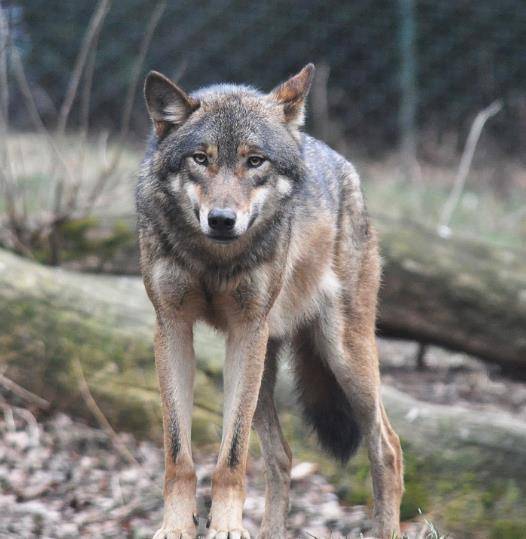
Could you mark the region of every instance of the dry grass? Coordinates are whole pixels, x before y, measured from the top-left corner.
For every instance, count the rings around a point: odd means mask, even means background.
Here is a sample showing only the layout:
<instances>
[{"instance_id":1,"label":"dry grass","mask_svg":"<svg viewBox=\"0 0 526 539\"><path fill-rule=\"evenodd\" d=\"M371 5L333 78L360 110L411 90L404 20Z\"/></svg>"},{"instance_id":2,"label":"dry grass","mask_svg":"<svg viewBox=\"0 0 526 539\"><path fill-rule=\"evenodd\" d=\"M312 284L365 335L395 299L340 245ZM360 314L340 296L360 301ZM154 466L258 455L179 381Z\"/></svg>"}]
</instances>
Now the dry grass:
<instances>
[{"instance_id":1,"label":"dry grass","mask_svg":"<svg viewBox=\"0 0 526 539\"><path fill-rule=\"evenodd\" d=\"M76 178L83 177L78 193L79 202L77 210L80 214L87 209L87 199L99 177L101 169L107 168L116 152L120 153L120 161L109 182L100 192L94 205L94 210L105 215L123 214L129 212L132 205L133 180L137 170L140 158L140 151L129 146L118 146L109 140L109 132L103 132L87 141L79 133L57 138L55 143L68 167L74 170ZM29 219L35 219L40 214L50 214L53 210L53 188L55 180L52 174L55 159L42 135L34 133L11 133L5 142L9 156L11 174L15 181L17 200L25 205ZM76 183L70 183L66 180L64 187L66 194L76 187ZM5 214L6 209L5 199L0 199L0 214Z\"/></svg>"},{"instance_id":2,"label":"dry grass","mask_svg":"<svg viewBox=\"0 0 526 539\"><path fill-rule=\"evenodd\" d=\"M513 248L522 248L526 243L526 168L517 161L503 160L493 160L477 163L468 176L465 187L459 199L459 203L452 215L449 225L452 234L466 238L486 241ZM358 160L356 165L361 174L369 208L373 215L386 215L394 218L418 221L438 230L440 223L440 216L451 190L455 171L454 161L443 165L423 162L420 164L421 180L416 182L408 180L400 176L400 161L395 153L381 160ZM502 189L503 177L506 177L506 189Z\"/></svg>"}]
</instances>

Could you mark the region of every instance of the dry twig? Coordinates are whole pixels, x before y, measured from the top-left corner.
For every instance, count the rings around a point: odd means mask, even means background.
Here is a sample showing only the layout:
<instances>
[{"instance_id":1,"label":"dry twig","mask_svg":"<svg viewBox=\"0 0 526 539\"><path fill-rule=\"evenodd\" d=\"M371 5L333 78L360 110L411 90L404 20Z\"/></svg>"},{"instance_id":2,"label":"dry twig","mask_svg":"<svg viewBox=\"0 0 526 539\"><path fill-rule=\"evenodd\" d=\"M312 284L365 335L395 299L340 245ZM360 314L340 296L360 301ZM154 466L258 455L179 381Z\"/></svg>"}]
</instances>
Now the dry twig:
<instances>
[{"instance_id":1,"label":"dry twig","mask_svg":"<svg viewBox=\"0 0 526 539\"><path fill-rule=\"evenodd\" d=\"M141 466L125 445L122 443L117 434L100 408L92 395L87 382L80 362L78 358L74 358L74 364L79 384L79 389L81 393L82 397L91 413L92 413L101 427L113 443L114 447L129 464L135 466Z\"/></svg>"},{"instance_id":2,"label":"dry twig","mask_svg":"<svg viewBox=\"0 0 526 539\"><path fill-rule=\"evenodd\" d=\"M457 207L463 192L467 177L469 173L476 148L483 129L486 122L500 111L502 107L502 103L497 100L478 113L473 122L465 145L453 187L441 213L438 230L440 235L447 236L451 233L449 227L453 213Z\"/></svg>"},{"instance_id":3,"label":"dry twig","mask_svg":"<svg viewBox=\"0 0 526 539\"><path fill-rule=\"evenodd\" d=\"M66 204L66 212L70 213L74 211L77 205L78 194L84 181L86 149L86 143L88 138L89 126L89 118L92 86L96 60L98 43L100 35L101 27L99 27L94 39L87 62L84 77L84 82L80 102L80 129L79 152L77 168L77 177L75 182L71 189L68 200Z\"/></svg>"},{"instance_id":4,"label":"dry twig","mask_svg":"<svg viewBox=\"0 0 526 539\"><path fill-rule=\"evenodd\" d=\"M103 169L95 182L90 194L87 198L86 213L90 212L120 162L124 146L125 140L128 134L132 110L145 58L156 28L166 7L166 2L162 1L157 4L150 17L140 48L138 58L135 64L132 77L128 87L127 94L121 120L121 127L116 150L108 166Z\"/></svg>"},{"instance_id":5,"label":"dry twig","mask_svg":"<svg viewBox=\"0 0 526 539\"><path fill-rule=\"evenodd\" d=\"M68 86L67 92L59 112L57 124L57 135L60 139L64 134L71 109L77 93L80 82L85 66L97 40L105 18L111 6L111 0L100 0L90 21L82 42ZM64 196L64 182L62 178L59 178L56 184L54 192L54 214L59 216L62 212L62 204ZM58 262L58 245L54 238L56 230L52 230L51 241L52 251L57 251L52 255L53 259ZM72 193L71 197L75 199L80 183L77 187L78 181L71 181ZM70 203L74 208L74 202ZM71 207L67 209L71 212Z\"/></svg>"},{"instance_id":6,"label":"dry twig","mask_svg":"<svg viewBox=\"0 0 526 539\"><path fill-rule=\"evenodd\" d=\"M14 394L25 400L33 403L42 408L46 408L49 407L49 402L45 399L39 396L24 388L15 382L11 380L2 374L0 374L0 384Z\"/></svg>"},{"instance_id":7,"label":"dry twig","mask_svg":"<svg viewBox=\"0 0 526 539\"><path fill-rule=\"evenodd\" d=\"M90 21L77 57L73 71L69 81L67 91L64 100L60 109L57 124L57 134L60 136L64 134L70 112L78 90L78 88L87 59L101 28L105 18L111 6L111 0L100 0Z\"/></svg>"},{"instance_id":8,"label":"dry twig","mask_svg":"<svg viewBox=\"0 0 526 539\"><path fill-rule=\"evenodd\" d=\"M44 124L37 107L28 81L19 51L15 48L12 49L13 70L15 77L25 101L33 123L37 131L43 135L51 150L66 172L69 178L74 178L73 172L56 144L54 139Z\"/></svg>"},{"instance_id":9,"label":"dry twig","mask_svg":"<svg viewBox=\"0 0 526 539\"><path fill-rule=\"evenodd\" d=\"M10 404L0 395L0 407L4 412L4 414L10 414L14 425L14 411L26 422L29 427L29 433L31 440L32 445L38 445L40 438L40 432L38 427L38 423L36 419L32 413L27 409L16 406Z\"/></svg>"}]
</instances>

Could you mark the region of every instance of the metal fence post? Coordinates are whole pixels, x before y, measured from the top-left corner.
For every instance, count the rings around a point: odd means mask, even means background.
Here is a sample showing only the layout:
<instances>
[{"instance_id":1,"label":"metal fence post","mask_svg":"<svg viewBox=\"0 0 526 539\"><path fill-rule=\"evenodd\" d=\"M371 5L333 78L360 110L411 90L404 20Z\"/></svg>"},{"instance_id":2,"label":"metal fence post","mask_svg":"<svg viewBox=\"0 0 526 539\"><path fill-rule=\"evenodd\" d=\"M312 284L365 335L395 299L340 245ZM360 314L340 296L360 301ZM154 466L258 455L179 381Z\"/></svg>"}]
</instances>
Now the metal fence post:
<instances>
[{"instance_id":1,"label":"metal fence post","mask_svg":"<svg viewBox=\"0 0 526 539\"><path fill-rule=\"evenodd\" d=\"M402 172L406 178L413 178L416 170L416 153L417 149L416 136L417 89L416 74L417 65L415 40L416 32L415 0L398 0L399 12L399 40L400 62L400 101L398 122L399 126L401 161Z\"/></svg>"}]
</instances>

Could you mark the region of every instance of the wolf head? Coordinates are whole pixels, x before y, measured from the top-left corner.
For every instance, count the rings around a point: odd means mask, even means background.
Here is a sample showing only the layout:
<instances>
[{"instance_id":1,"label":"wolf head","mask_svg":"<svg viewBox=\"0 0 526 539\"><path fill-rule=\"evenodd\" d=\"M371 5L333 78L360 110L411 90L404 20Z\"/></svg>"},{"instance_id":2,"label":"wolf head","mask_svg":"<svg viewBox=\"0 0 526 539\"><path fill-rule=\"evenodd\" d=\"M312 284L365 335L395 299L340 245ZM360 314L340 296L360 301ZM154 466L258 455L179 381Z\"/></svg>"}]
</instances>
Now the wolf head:
<instances>
[{"instance_id":1,"label":"wolf head","mask_svg":"<svg viewBox=\"0 0 526 539\"><path fill-rule=\"evenodd\" d=\"M150 72L145 83L145 98L154 129L154 151L153 155L155 174L165 193L176 201L181 215L194 232L217 244L234 242L252 230L273 219L294 192L302 178L302 165L299 130L303 123L305 100L313 78L314 66L310 63L296 75L266 94L249 87L232 85L217 85L188 94L159 72Z\"/></svg>"}]
</instances>

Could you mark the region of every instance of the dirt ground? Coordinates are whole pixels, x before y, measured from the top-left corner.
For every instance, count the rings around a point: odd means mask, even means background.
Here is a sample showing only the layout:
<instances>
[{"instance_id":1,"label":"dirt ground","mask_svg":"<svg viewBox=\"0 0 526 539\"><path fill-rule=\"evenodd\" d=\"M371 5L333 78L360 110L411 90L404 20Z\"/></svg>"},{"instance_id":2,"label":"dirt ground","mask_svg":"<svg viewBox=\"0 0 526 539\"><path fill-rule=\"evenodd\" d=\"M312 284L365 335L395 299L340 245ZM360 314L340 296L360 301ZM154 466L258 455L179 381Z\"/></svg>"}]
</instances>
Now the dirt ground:
<instances>
[{"instance_id":1,"label":"dirt ground","mask_svg":"<svg viewBox=\"0 0 526 539\"><path fill-rule=\"evenodd\" d=\"M397 388L418 399L439 404L457 404L476 410L497 411L506 411L514 415L519 419L526 421L526 382L519 380L513 380L499 373L499 368L464 354L454 353L435 347L428 347L425 356L425 370L416 369L416 360L418 344L380 339L379 346L383 383Z\"/></svg>"},{"instance_id":2,"label":"dirt ground","mask_svg":"<svg viewBox=\"0 0 526 539\"><path fill-rule=\"evenodd\" d=\"M150 443L138 442L128 435L119 435L138 463L126 462L113 447L109 438L102 431L88 427L60 413L38 424L25 410L6 411L1 422L0 461L0 538L120 538L150 538L162 519L162 503L161 492L163 463L161 449ZM362 506L345 507L340 504L332 486L316 471L316 467L308 462L294 465L290 513L288 523L291 538L358 538L371 527L367 508ZM248 472L248 494L245 507L245 524L255 538L263 510L264 493L262 461L251 458ZM213 469L213 457L197 454L199 513L205 515L209 500L210 479Z\"/></svg>"},{"instance_id":3,"label":"dirt ground","mask_svg":"<svg viewBox=\"0 0 526 539\"><path fill-rule=\"evenodd\" d=\"M103 538L124 537L137 539L151 537L162 517L162 453L158 447L150 443L136 441L131 435L119 434L120 441L130 450L133 460L127 460L116 451L111 440L104 432L87 426L59 413L38 422L19 399L4 388L0 392L0 403L4 413L0 417L0 538ZM384 383L392 385L420 399L441 403L460 403L468 407L508 411L526 420L526 384L509 380L489 370L485 364L473 359L432 348L426 354L427 370L417 371L414 367L416 344L382 341L380 347ZM371 524L367 508L363 506L346 507L340 503L333 488L311 463L295 462L288 525L291 538L353 538L366 537ZM263 512L264 490L262 462L252 457L249 462L245 524L254 537ZM209 502L210 479L214 462L209 453L195 456L198 464L200 514L204 516ZM427 537L423 524L405 523L404 532L411 538Z\"/></svg>"}]
</instances>

